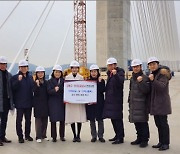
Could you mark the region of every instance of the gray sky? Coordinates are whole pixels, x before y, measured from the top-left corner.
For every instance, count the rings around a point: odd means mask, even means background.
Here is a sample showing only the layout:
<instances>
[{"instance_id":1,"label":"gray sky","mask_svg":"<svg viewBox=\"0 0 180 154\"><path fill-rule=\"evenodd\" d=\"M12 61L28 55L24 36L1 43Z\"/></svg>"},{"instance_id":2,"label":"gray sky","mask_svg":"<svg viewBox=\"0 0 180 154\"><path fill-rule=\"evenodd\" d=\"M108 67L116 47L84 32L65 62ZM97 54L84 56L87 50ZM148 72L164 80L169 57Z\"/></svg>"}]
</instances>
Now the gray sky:
<instances>
[{"instance_id":1,"label":"gray sky","mask_svg":"<svg viewBox=\"0 0 180 154\"><path fill-rule=\"evenodd\" d=\"M29 58L30 62L39 65L45 66L50 66L54 65L58 53L63 41L70 22L73 16L73 2L71 1L65 2L57 1L53 7L39 36L34 46L30 52ZM23 0L1 30L0 28L0 55L4 55L7 56L9 61L11 62L15 56L30 32L32 28L35 24L48 1L41 2L29 1L29 2ZM88 62L95 62L96 58L95 49L96 51L96 3L92 1L87 1L87 40ZM72 24L66 40L59 60L59 64L66 64L73 60L74 53L73 40L73 30L74 28ZM0 26L17 3L17 1L13 1L9 2L5 1L6 2L0 2ZM29 47L35 36L37 31L36 31L30 40L27 44L25 48ZM24 53L22 52L18 58L17 62L21 59L23 59Z\"/></svg>"},{"instance_id":2,"label":"gray sky","mask_svg":"<svg viewBox=\"0 0 180 154\"><path fill-rule=\"evenodd\" d=\"M61 46L67 30L68 25L73 16L73 2L71 1L65 2L57 1L54 6L34 46L30 52L30 62L39 65L45 66L45 67L54 65L57 55ZM37 20L46 4L47 4L47 1L40 2L30 1L28 2L23 0L1 30L0 31L0 55L4 55L8 57L9 62L11 62L15 56ZM87 1L87 43L88 63L96 63L96 1ZM69 63L73 58L74 54L73 45L73 23L72 25L64 46L59 60L59 64L65 64ZM3 1L5 2L0 1L0 25L1 25L10 12L17 3L17 1ZM180 36L180 2L176 0L175 5L179 36ZM29 47L35 35L33 35L31 39L27 44L25 48ZM21 59L23 59L24 53L22 52L18 58L17 62Z\"/></svg>"}]
</instances>

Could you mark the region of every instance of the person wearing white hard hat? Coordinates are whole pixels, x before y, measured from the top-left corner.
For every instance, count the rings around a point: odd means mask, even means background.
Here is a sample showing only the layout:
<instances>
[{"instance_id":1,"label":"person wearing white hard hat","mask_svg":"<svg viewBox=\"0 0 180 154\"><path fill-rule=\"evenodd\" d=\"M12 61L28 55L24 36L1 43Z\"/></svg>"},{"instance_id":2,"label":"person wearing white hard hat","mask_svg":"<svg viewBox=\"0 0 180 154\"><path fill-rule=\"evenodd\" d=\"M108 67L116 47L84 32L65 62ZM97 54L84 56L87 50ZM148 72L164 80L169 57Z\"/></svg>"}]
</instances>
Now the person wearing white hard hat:
<instances>
[{"instance_id":1,"label":"person wearing white hard hat","mask_svg":"<svg viewBox=\"0 0 180 154\"><path fill-rule=\"evenodd\" d=\"M47 130L48 118L49 113L48 110L48 99L47 86L47 82L45 79L45 70L42 66L38 66L35 71L36 75L35 76L35 80L33 88L34 95L33 97L33 101L34 113L35 121L36 141L39 143L43 142L42 141L42 139L46 139L47 141L46 130Z\"/></svg>"},{"instance_id":2,"label":"person wearing white hard hat","mask_svg":"<svg viewBox=\"0 0 180 154\"><path fill-rule=\"evenodd\" d=\"M87 119L90 120L91 135L92 137L91 142L96 142L98 137L100 142L104 143L105 141L104 137L103 139L104 131L104 124L102 114L104 106L104 99L105 85L105 81L100 76L99 67L96 65L94 64L90 66L90 80L96 81L97 83L97 100L96 104L86 104L86 107ZM96 129L96 120L98 123L98 132Z\"/></svg>"},{"instance_id":3,"label":"person wearing white hard hat","mask_svg":"<svg viewBox=\"0 0 180 154\"><path fill-rule=\"evenodd\" d=\"M75 67L79 68L80 66L79 62L78 62L75 60L74 60L70 63L70 67L76 68Z\"/></svg>"},{"instance_id":4,"label":"person wearing white hard hat","mask_svg":"<svg viewBox=\"0 0 180 154\"><path fill-rule=\"evenodd\" d=\"M129 119L130 123L134 123L136 131L137 137L135 141L131 142L131 145L139 145L139 147L143 148L148 146L149 136L149 130L148 119L149 121L148 112L148 97L150 93L150 83L149 78L145 75L143 73L142 68L142 64L141 60L137 59L134 59L131 64L131 66L133 70L132 76L130 80L129 93L128 104L129 102Z\"/></svg>"},{"instance_id":5,"label":"person wearing white hard hat","mask_svg":"<svg viewBox=\"0 0 180 154\"><path fill-rule=\"evenodd\" d=\"M6 138L6 129L7 125L8 117L9 110L13 110L14 108L12 94L11 86L10 81L12 76L7 70L7 61L6 57L2 56L0 58L0 146L2 146L4 145L3 142L6 143L10 143L11 141Z\"/></svg>"},{"instance_id":6,"label":"person wearing white hard hat","mask_svg":"<svg viewBox=\"0 0 180 154\"><path fill-rule=\"evenodd\" d=\"M171 75L170 70L167 66L162 66L159 64L159 60L155 57L150 57L148 60L148 66L151 72L151 73L149 76L149 78L151 82L151 89L150 114L154 116L155 123L157 128L158 128L159 140L158 144L151 147L156 148L157 148L161 151L163 151L169 149L170 139L170 134L168 120L168 115L172 113L170 96L169 95L169 80L171 79Z\"/></svg>"},{"instance_id":7,"label":"person wearing white hard hat","mask_svg":"<svg viewBox=\"0 0 180 154\"><path fill-rule=\"evenodd\" d=\"M60 139L61 141L65 141L65 105L63 100L64 86L64 82L62 68L60 65L56 65L53 67L53 71L51 77L51 78L48 82L48 90L49 98L48 102L49 106L49 113L51 125L51 132L52 142L57 142L57 130L56 125L58 121L60 123L59 128L59 133Z\"/></svg>"},{"instance_id":8,"label":"person wearing white hard hat","mask_svg":"<svg viewBox=\"0 0 180 154\"><path fill-rule=\"evenodd\" d=\"M14 101L16 110L17 111L16 118L16 130L19 142L20 143L24 143L24 136L25 134L25 139L29 141L33 141L33 139L30 135L31 131L31 117L33 102L33 82L34 82L32 77L29 73L28 71L29 67L28 66L28 62L25 60L20 60L19 63L19 72L15 75L13 76L11 80L13 92ZM25 133L23 136L22 123L23 115L25 118Z\"/></svg>"},{"instance_id":9,"label":"person wearing white hard hat","mask_svg":"<svg viewBox=\"0 0 180 154\"><path fill-rule=\"evenodd\" d=\"M124 80L124 75L125 73L123 69L118 67L117 66L117 60L114 58L109 58L107 61L107 68L108 70L107 75L108 77L106 87L105 98L105 102L103 114L103 117L111 119L112 124L114 129L115 135L116 136L111 139L109 139L109 141L113 141L112 144L119 144L124 143L124 133L123 114L123 98Z\"/></svg>"},{"instance_id":10,"label":"person wearing white hard hat","mask_svg":"<svg viewBox=\"0 0 180 154\"><path fill-rule=\"evenodd\" d=\"M150 57L148 60L148 65L151 63L157 62L155 63L159 64L159 61L157 57Z\"/></svg>"},{"instance_id":11,"label":"person wearing white hard hat","mask_svg":"<svg viewBox=\"0 0 180 154\"><path fill-rule=\"evenodd\" d=\"M71 128L74 136L73 141L74 142L81 142L80 134L81 132L82 123L87 121L86 114L85 104L78 104L68 103L66 104L65 117L65 121L67 124L71 124ZM64 80L84 80L82 76L77 72L79 72L79 68L80 66L78 62L74 60L70 64L71 70L72 72L64 78L66 79ZM77 123L77 133L76 131L76 127L75 123Z\"/></svg>"},{"instance_id":12,"label":"person wearing white hard hat","mask_svg":"<svg viewBox=\"0 0 180 154\"><path fill-rule=\"evenodd\" d=\"M117 64L117 60L114 58L112 57L108 59L106 63L106 65Z\"/></svg>"},{"instance_id":13,"label":"person wearing white hard hat","mask_svg":"<svg viewBox=\"0 0 180 154\"><path fill-rule=\"evenodd\" d=\"M0 56L0 64L7 64L7 58L4 56Z\"/></svg>"},{"instance_id":14,"label":"person wearing white hard hat","mask_svg":"<svg viewBox=\"0 0 180 154\"><path fill-rule=\"evenodd\" d=\"M28 62L27 61L23 59L24 60L20 60L18 65L20 66L18 67L28 67Z\"/></svg>"}]
</instances>

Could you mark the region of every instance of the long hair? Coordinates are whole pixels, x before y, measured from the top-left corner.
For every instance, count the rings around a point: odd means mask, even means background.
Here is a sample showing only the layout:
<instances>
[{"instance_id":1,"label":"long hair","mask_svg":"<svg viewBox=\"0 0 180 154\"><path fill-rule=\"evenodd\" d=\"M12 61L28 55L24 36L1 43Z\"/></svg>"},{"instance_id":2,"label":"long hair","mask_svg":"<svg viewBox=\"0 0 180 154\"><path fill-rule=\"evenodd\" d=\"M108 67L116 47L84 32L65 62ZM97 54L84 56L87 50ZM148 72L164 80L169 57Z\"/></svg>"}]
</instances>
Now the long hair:
<instances>
[{"instance_id":1,"label":"long hair","mask_svg":"<svg viewBox=\"0 0 180 154\"><path fill-rule=\"evenodd\" d=\"M100 76L100 74L99 69L96 69L98 74L97 75L97 80ZM91 75L91 70L90 73L90 79L94 79Z\"/></svg>"},{"instance_id":2,"label":"long hair","mask_svg":"<svg viewBox=\"0 0 180 154\"><path fill-rule=\"evenodd\" d=\"M35 77L35 81L38 80L37 72L36 71ZM44 74L43 80L45 80L45 71Z\"/></svg>"},{"instance_id":3,"label":"long hair","mask_svg":"<svg viewBox=\"0 0 180 154\"><path fill-rule=\"evenodd\" d=\"M55 78L54 73L55 70L54 69L51 75L51 78ZM63 72L61 71L60 70L61 74L60 78L63 78Z\"/></svg>"}]
</instances>

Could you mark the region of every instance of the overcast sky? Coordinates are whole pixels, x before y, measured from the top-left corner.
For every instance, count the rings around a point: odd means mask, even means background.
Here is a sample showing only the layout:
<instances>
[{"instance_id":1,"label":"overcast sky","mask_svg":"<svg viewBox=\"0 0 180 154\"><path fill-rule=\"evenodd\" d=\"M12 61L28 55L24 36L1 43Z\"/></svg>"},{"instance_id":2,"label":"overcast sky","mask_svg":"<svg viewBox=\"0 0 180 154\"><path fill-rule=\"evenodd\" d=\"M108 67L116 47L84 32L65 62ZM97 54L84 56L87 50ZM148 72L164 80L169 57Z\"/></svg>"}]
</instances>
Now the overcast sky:
<instances>
[{"instance_id":1,"label":"overcast sky","mask_svg":"<svg viewBox=\"0 0 180 154\"><path fill-rule=\"evenodd\" d=\"M50 66L54 65L59 51L65 37L66 31L67 33L69 23L72 21L73 15L73 2L71 1L66 2L56 1L47 19L39 36L30 53L29 57L29 61L37 65ZM28 1L22 1L3 27L0 31L0 55L4 55L7 56L9 61L12 61L24 42L38 19L43 10L48 2L46 1L42 2ZM87 40L88 62L95 62L96 58L95 49L96 51L96 3L92 1L87 1ZM69 63L74 58L73 33L73 22L72 24L66 40L59 60L59 64L65 64ZM8 15L17 3L17 1L13 1L9 2L5 1L6 2L0 2L0 25L2 24ZM29 48L37 32L37 29L34 34L29 41L25 47L25 48ZM18 58L17 62L18 61L23 58L23 51ZM50 1L50 6L52 3ZM44 13L47 14L47 12Z\"/></svg>"},{"instance_id":2,"label":"overcast sky","mask_svg":"<svg viewBox=\"0 0 180 154\"><path fill-rule=\"evenodd\" d=\"M45 66L45 67L54 65L56 58L66 34L69 24L72 19L73 15L73 2L71 1L64 2L56 1L39 36L30 53L29 58L30 62L39 65ZM48 2L46 1L38 1L40 2L32 1L22 1L14 12L5 24L0 31L0 55L4 55L8 57L10 63L16 55L25 40L38 19L41 13L45 7ZM96 1L87 1L87 43L88 63L96 63ZM74 54L73 41L73 24L72 24L66 40L59 60L59 64L65 64L69 63L73 58ZM0 26L17 3L19 1L0 1ZM180 28L180 2L176 1L175 3L176 13L178 28ZM29 47L35 36L37 32L38 26L36 30L24 48L29 48ZM22 52L18 58L17 62L21 59L23 59L24 53ZM180 37L180 30L179 35ZM44 13L47 14L47 12Z\"/></svg>"}]
</instances>

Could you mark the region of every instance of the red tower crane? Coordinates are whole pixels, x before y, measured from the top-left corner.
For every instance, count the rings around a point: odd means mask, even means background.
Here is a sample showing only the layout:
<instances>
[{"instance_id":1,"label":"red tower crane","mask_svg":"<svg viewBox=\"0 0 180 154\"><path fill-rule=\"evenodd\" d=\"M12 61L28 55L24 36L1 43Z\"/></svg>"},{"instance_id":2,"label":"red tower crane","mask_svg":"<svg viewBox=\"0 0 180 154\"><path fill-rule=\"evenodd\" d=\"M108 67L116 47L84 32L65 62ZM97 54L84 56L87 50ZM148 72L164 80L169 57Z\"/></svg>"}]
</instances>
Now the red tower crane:
<instances>
[{"instance_id":1,"label":"red tower crane","mask_svg":"<svg viewBox=\"0 0 180 154\"><path fill-rule=\"evenodd\" d=\"M74 9L75 13L74 18L74 52L75 60L77 60L81 65L86 67L87 65L87 48L86 31L86 0L74 0Z\"/></svg>"}]
</instances>

